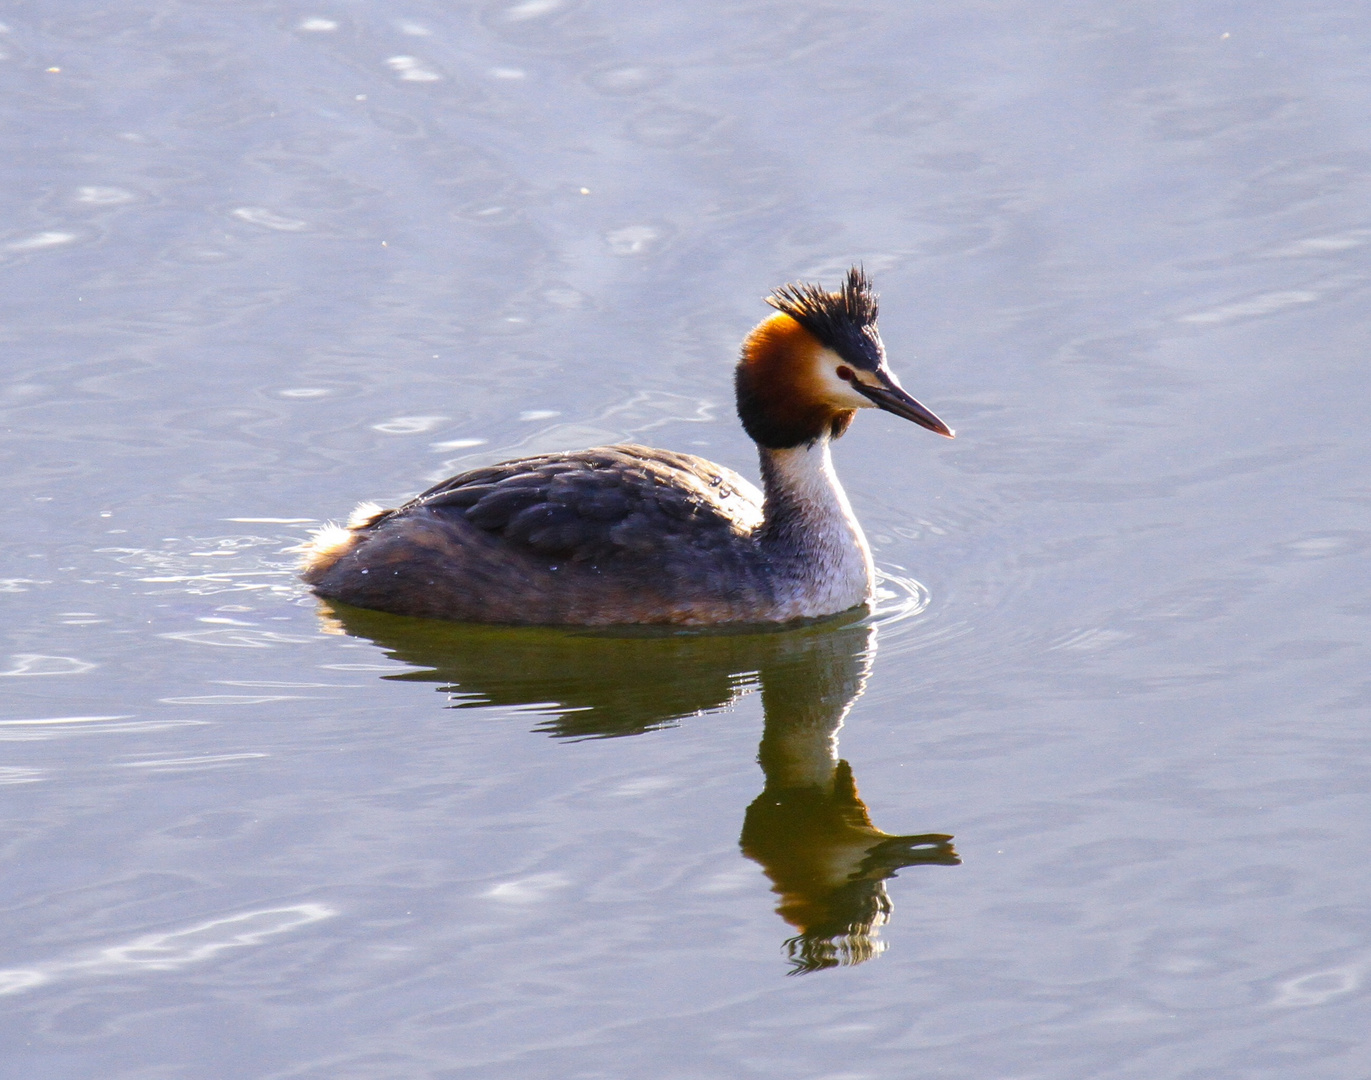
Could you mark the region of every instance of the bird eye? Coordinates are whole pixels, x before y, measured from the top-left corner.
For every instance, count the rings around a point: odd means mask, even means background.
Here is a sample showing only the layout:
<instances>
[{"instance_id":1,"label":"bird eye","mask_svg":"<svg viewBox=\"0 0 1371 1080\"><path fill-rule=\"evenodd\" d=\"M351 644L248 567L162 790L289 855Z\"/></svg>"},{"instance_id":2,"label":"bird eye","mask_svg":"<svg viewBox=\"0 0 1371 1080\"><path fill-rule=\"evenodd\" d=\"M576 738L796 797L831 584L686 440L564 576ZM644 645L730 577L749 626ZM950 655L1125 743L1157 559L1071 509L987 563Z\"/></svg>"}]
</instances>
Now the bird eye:
<instances>
[{"instance_id":1,"label":"bird eye","mask_svg":"<svg viewBox=\"0 0 1371 1080\"><path fill-rule=\"evenodd\" d=\"M846 366L839 366L835 372L838 378L850 383L855 381L855 376L851 369Z\"/></svg>"}]
</instances>

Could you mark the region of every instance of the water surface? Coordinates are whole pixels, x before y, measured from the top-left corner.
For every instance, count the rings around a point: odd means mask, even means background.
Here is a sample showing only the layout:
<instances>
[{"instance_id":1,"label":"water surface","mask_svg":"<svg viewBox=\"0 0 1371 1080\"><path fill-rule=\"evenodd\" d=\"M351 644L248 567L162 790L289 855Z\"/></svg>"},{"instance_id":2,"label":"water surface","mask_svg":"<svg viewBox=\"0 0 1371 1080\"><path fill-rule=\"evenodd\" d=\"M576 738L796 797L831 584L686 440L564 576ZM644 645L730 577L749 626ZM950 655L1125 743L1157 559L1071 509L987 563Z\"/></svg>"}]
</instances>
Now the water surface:
<instances>
[{"instance_id":1,"label":"water surface","mask_svg":"<svg viewBox=\"0 0 1371 1080\"><path fill-rule=\"evenodd\" d=\"M7 1072L32 1078L861 1078L872 1077L1365 1080L1368 800L1366 303L1371 232L1371 18L1357 5L917 4L464 4L46 3L3 14L0 245L7 508L1 529L0 781L4 784L0 1045ZM512 455L628 438L703 454L751 474L752 450L731 416L729 368L767 290L789 279L832 281L857 259L877 278L886 346L906 385L959 431L951 444L887 416L863 416L835 453L890 593L874 617L781 634L609 636L428 626L320 605L295 582L293 544L361 498L395 501L458 469Z\"/></svg>"}]
</instances>

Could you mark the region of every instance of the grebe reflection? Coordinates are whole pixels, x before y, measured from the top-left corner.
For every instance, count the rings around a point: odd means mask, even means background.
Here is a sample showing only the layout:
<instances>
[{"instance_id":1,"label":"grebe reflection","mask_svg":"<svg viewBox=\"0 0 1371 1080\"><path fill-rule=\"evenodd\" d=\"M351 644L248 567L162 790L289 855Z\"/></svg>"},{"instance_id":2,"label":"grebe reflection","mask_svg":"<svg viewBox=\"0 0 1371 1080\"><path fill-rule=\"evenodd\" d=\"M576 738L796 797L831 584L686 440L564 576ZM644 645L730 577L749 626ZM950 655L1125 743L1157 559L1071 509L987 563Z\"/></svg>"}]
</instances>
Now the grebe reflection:
<instances>
[{"instance_id":1,"label":"grebe reflection","mask_svg":"<svg viewBox=\"0 0 1371 1080\"><path fill-rule=\"evenodd\" d=\"M746 812L741 839L742 851L762 866L781 900L776 911L801 933L785 942L794 974L866 961L885 949L876 934L893 910L884 882L903 867L924 863L956 866L960 861L947 834L892 835L875 827L859 795L850 765L838 757L838 730L864 688L874 654L875 627L857 625L817 635L773 656L759 671L765 722L758 758L767 783Z\"/></svg>"},{"instance_id":2,"label":"grebe reflection","mask_svg":"<svg viewBox=\"0 0 1371 1080\"><path fill-rule=\"evenodd\" d=\"M635 633L457 624L401 617L330 603L322 609L330 629L374 641L392 657L421 669L386 677L390 680L436 682L453 707L536 705L543 718L535 729L559 738L585 739L633 735L674 724L687 717L722 709L759 686L766 718L758 757L765 779L764 790L746 811L740 843L743 853L762 867L780 900L776 911L799 932L785 943L794 974L866 961L883 951L877 933L893 910L884 882L903 867L927 863L955 865L959 860L946 834L891 835L875 827L857 791L851 767L837 755L837 732L863 689L872 663L876 630L855 615L796 628L725 633L646 630Z\"/></svg>"}]
</instances>

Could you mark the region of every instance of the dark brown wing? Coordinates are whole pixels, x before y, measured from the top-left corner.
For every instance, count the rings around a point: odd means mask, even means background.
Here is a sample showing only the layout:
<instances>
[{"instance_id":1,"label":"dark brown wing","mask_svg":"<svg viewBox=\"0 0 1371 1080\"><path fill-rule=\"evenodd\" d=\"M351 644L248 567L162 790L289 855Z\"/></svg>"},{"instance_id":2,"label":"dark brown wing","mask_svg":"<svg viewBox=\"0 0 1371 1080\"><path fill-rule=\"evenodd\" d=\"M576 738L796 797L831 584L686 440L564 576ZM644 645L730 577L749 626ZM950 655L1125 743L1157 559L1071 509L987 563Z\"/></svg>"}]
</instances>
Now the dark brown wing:
<instances>
[{"instance_id":1,"label":"dark brown wing","mask_svg":"<svg viewBox=\"0 0 1371 1080\"><path fill-rule=\"evenodd\" d=\"M761 496L754 487L730 470L694 456L627 444L515 460L463 473L438 484L396 510L375 519L373 525L419 509L460 516L471 525L502 538L511 545L545 557L582 562L610 560L631 553L643 558L668 557L684 542L697 551L733 544L761 522Z\"/></svg>"}]
</instances>

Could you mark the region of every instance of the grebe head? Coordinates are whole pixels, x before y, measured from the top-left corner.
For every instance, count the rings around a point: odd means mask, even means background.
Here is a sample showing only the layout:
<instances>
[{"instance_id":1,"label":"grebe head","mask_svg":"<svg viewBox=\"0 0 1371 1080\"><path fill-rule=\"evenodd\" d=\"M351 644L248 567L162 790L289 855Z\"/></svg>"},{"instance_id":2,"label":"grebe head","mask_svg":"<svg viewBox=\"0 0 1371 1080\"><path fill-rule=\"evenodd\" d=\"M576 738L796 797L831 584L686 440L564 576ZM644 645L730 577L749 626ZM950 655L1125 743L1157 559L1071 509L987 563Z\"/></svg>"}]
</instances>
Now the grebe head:
<instances>
[{"instance_id":1,"label":"grebe head","mask_svg":"<svg viewBox=\"0 0 1371 1080\"><path fill-rule=\"evenodd\" d=\"M859 408L878 407L950 438L954 434L938 417L904 391L886 363L884 347L876 327L877 299L862 268L852 267L838 292L828 292L813 284L789 284L778 289L766 300L778 312L761 322L745 339L735 377L739 417L750 436L762 447L784 449L811 443L825 436L835 439L845 432Z\"/></svg>"}]
</instances>

